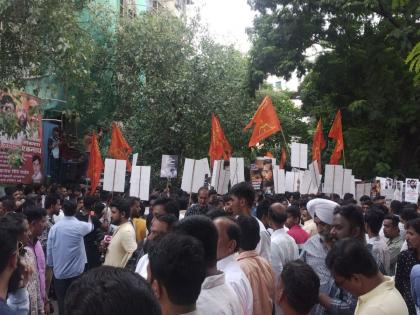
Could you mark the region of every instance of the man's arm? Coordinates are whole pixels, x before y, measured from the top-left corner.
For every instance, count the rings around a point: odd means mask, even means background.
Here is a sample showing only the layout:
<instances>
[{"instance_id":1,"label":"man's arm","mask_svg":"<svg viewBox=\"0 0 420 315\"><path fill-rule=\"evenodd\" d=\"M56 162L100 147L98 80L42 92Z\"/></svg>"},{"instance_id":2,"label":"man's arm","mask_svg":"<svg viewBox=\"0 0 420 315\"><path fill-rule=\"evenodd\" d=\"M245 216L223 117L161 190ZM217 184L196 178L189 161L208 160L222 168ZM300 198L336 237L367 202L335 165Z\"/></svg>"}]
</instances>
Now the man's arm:
<instances>
[{"instance_id":1,"label":"man's arm","mask_svg":"<svg viewBox=\"0 0 420 315\"><path fill-rule=\"evenodd\" d=\"M342 291L343 294L341 299L337 298L332 298L327 295L328 294L322 293L319 294L319 301L322 306L329 312L334 315L353 315L357 304L357 298L352 295L348 292Z\"/></svg>"}]
</instances>

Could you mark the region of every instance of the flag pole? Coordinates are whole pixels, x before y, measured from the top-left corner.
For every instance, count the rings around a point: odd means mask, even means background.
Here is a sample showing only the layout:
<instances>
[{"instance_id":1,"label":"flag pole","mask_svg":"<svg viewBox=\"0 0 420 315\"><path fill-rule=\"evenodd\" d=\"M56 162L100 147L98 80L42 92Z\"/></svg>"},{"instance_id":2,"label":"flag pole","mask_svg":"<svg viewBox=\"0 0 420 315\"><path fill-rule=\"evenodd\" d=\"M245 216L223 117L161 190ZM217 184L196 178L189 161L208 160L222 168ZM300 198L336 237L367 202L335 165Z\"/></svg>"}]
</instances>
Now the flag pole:
<instances>
[{"instance_id":1,"label":"flag pole","mask_svg":"<svg viewBox=\"0 0 420 315\"><path fill-rule=\"evenodd\" d=\"M290 154L287 144L286 138L284 134L283 129L281 129L281 133L283 138L286 150L288 155L290 156Z\"/></svg>"}]
</instances>

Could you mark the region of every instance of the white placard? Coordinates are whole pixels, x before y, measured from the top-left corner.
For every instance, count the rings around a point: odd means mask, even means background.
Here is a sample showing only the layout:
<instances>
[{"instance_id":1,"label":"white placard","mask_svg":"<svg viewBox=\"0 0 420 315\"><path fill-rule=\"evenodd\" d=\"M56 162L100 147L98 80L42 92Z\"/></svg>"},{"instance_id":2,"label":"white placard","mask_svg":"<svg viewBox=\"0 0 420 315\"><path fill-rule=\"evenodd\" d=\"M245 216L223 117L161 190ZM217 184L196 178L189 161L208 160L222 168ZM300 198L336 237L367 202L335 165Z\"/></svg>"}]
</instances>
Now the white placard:
<instances>
[{"instance_id":1,"label":"white placard","mask_svg":"<svg viewBox=\"0 0 420 315\"><path fill-rule=\"evenodd\" d=\"M149 200L150 184L151 166L133 166L132 169L130 183L130 197L136 197L142 200Z\"/></svg>"},{"instance_id":2,"label":"white placard","mask_svg":"<svg viewBox=\"0 0 420 315\"><path fill-rule=\"evenodd\" d=\"M394 200L403 201L403 188L404 182L402 181L394 181L394 196L393 198Z\"/></svg>"},{"instance_id":3,"label":"white placard","mask_svg":"<svg viewBox=\"0 0 420 315\"><path fill-rule=\"evenodd\" d=\"M327 164L325 167L325 176L323 192L325 193L329 193L329 194L333 193L337 194L342 197L343 195L343 186L344 174L344 170L342 165L331 165Z\"/></svg>"},{"instance_id":4,"label":"white placard","mask_svg":"<svg viewBox=\"0 0 420 315\"><path fill-rule=\"evenodd\" d=\"M353 196L354 199L356 196L356 191L355 193L356 188L356 184L355 177L356 176L352 175L351 183L352 182L350 189L350 192Z\"/></svg>"},{"instance_id":5,"label":"white placard","mask_svg":"<svg viewBox=\"0 0 420 315\"><path fill-rule=\"evenodd\" d=\"M417 204L418 199L419 195L419 183L418 179L415 179L407 178L405 182L405 201L408 202Z\"/></svg>"},{"instance_id":6,"label":"white placard","mask_svg":"<svg viewBox=\"0 0 420 315\"><path fill-rule=\"evenodd\" d=\"M279 166L275 165L274 166L273 171L274 185L275 193L278 194L284 194L286 190L286 181L285 170L283 169L279 169Z\"/></svg>"},{"instance_id":7,"label":"white placard","mask_svg":"<svg viewBox=\"0 0 420 315\"><path fill-rule=\"evenodd\" d=\"M134 153L133 155L132 162L132 166L136 166L137 164L138 157L138 153Z\"/></svg>"},{"instance_id":8,"label":"white placard","mask_svg":"<svg viewBox=\"0 0 420 315\"><path fill-rule=\"evenodd\" d=\"M175 178L177 177L178 163L178 156L176 155L162 155L161 166L160 177L163 178Z\"/></svg>"},{"instance_id":9,"label":"white placard","mask_svg":"<svg viewBox=\"0 0 420 315\"><path fill-rule=\"evenodd\" d=\"M199 160L189 159L185 159L183 176L182 178L181 189L189 193L197 193L199 189L204 185L205 180L205 176L210 174L208 160L206 158Z\"/></svg>"},{"instance_id":10,"label":"white placard","mask_svg":"<svg viewBox=\"0 0 420 315\"><path fill-rule=\"evenodd\" d=\"M307 159L308 153L308 145L306 144L294 143L295 142L291 143L291 166L294 167L303 169L307 169L307 165L308 163Z\"/></svg>"},{"instance_id":11,"label":"white placard","mask_svg":"<svg viewBox=\"0 0 420 315\"><path fill-rule=\"evenodd\" d=\"M290 172L286 172L286 191L291 192L297 192L300 190L300 186L302 181L303 173L303 171L294 171Z\"/></svg>"},{"instance_id":12,"label":"white placard","mask_svg":"<svg viewBox=\"0 0 420 315\"><path fill-rule=\"evenodd\" d=\"M312 182L311 186L314 187L316 187L316 192L314 193L317 193L320 185L321 185L321 180L322 176L319 171L319 168L318 163L316 160L309 164L309 168L308 166L311 176Z\"/></svg>"},{"instance_id":13,"label":"white placard","mask_svg":"<svg viewBox=\"0 0 420 315\"><path fill-rule=\"evenodd\" d=\"M224 161L222 160L218 160L214 161L213 169L213 173L211 179L211 186L216 190L218 194L222 195L227 193L228 191L228 187L229 179L230 178L225 175L229 175L229 171L226 171L224 167Z\"/></svg>"},{"instance_id":14,"label":"white placard","mask_svg":"<svg viewBox=\"0 0 420 315\"><path fill-rule=\"evenodd\" d=\"M304 171L304 172L300 186L300 193L303 194L309 194L310 192L311 187L312 183L311 172L308 170Z\"/></svg>"},{"instance_id":15,"label":"white placard","mask_svg":"<svg viewBox=\"0 0 420 315\"><path fill-rule=\"evenodd\" d=\"M351 193L352 189L351 187L353 182L352 179L352 170L350 169L344 169L343 180L342 196L347 193Z\"/></svg>"},{"instance_id":16,"label":"white placard","mask_svg":"<svg viewBox=\"0 0 420 315\"><path fill-rule=\"evenodd\" d=\"M230 178L231 186L233 186L237 184L238 183L243 182L245 181L244 172L244 158L230 158Z\"/></svg>"},{"instance_id":17,"label":"white placard","mask_svg":"<svg viewBox=\"0 0 420 315\"><path fill-rule=\"evenodd\" d=\"M104 179L103 188L105 191L116 192L124 192L125 184L126 164L126 160L105 159Z\"/></svg>"}]
</instances>

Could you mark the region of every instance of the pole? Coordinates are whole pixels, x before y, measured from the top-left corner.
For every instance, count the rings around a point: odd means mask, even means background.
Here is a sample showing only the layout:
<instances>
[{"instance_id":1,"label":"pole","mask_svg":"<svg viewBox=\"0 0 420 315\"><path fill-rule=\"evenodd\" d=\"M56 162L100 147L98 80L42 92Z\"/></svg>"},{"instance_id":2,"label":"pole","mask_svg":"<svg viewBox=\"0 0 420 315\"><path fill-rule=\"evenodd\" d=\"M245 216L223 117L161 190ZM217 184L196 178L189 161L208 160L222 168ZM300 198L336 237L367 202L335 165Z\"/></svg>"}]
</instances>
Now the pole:
<instances>
[{"instance_id":1,"label":"pole","mask_svg":"<svg viewBox=\"0 0 420 315\"><path fill-rule=\"evenodd\" d=\"M343 158L344 168L346 168L346 164L345 153L344 146L343 149Z\"/></svg>"},{"instance_id":2,"label":"pole","mask_svg":"<svg viewBox=\"0 0 420 315\"><path fill-rule=\"evenodd\" d=\"M282 129L281 132L284 142L286 150L288 155L290 156L290 154L287 144L286 138Z\"/></svg>"}]
</instances>

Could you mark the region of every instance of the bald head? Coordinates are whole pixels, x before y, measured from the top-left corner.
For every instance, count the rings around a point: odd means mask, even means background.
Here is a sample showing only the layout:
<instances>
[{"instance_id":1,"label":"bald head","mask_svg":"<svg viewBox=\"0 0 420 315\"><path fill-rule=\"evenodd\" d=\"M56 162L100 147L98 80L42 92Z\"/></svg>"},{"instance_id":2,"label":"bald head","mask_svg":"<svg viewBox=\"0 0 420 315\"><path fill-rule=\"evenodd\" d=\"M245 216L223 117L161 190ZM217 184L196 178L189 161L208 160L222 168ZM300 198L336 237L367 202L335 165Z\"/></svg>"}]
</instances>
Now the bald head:
<instances>
[{"instance_id":1,"label":"bald head","mask_svg":"<svg viewBox=\"0 0 420 315\"><path fill-rule=\"evenodd\" d=\"M273 230L282 229L287 219L286 208L282 203L273 203L270 207L268 213L269 222L270 226Z\"/></svg>"},{"instance_id":2,"label":"bald head","mask_svg":"<svg viewBox=\"0 0 420 315\"><path fill-rule=\"evenodd\" d=\"M217 229L218 233L217 260L220 260L229 256L233 254L238 251L239 247L240 235L240 229L238 224L232 219L228 217L219 217L213 221Z\"/></svg>"}]
</instances>

